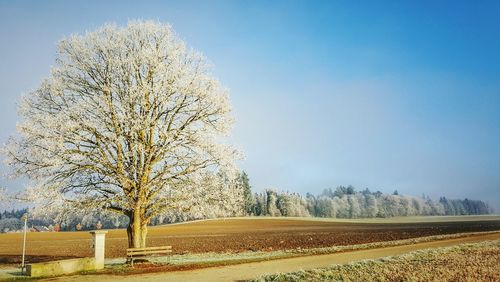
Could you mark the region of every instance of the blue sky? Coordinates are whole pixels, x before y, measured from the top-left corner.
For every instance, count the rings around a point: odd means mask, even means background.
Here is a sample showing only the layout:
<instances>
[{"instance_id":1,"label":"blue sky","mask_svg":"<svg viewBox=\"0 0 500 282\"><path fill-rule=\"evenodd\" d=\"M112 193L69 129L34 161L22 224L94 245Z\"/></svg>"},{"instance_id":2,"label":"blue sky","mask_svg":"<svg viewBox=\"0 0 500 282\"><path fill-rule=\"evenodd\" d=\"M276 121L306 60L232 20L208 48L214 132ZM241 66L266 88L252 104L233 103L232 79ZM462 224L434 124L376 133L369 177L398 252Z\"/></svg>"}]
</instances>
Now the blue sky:
<instances>
[{"instance_id":1,"label":"blue sky","mask_svg":"<svg viewBox=\"0 0 500 282\"><path fill-rule=\"evenodd\" d=\"M69 35L93 30L107 22L125 25L130 19L152 19L171 24L179 35L192 47L204 53L214 65L214 73L230 91L236 119L232 140L248 157L239 164L247 172L256 191L271 187L289 191L318 193L325 188L351 184L357 187L390 192L397 189L404 194L483 199L500 210L500 16L500 1L174 1L45 1L0 1L0 139L2 143L14 132L17 120L16 103L21 94L33 90L48 73L54 61L57 40ZM11 190L21 189L23 182L1 179L0 184Z\"/></svg>"}]
</instances>

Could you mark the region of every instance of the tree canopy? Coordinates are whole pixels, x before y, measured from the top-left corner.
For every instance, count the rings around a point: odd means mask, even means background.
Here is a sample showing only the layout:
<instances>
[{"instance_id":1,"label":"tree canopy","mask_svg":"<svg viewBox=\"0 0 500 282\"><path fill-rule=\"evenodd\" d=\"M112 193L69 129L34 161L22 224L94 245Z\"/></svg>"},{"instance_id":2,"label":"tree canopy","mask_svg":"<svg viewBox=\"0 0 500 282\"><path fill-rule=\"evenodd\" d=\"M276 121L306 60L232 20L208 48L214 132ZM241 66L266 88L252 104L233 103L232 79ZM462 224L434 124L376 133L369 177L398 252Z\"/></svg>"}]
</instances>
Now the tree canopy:
<instances>
[{"instance_id":1,"label":"tree canopy","mask_svg":"<svg viewBox=\"0 0 500 282\"><path fill-rule=\"evenodd\" d=\"M234 173L234 160L239 156L235 149L220 140L229 133L233 121L228 93L212 75L203 55L189 48L175 34L170 26L154 22L132 21L125 27L107 25L84 35L74 35L60 41L55 64L50 74L37 89L22 98L20 105L21 122L18 127L18 135L11 138L5 151L16 174L29 176L34 181L29 195L46 207L59 208L63 205L75 209L104 209L126 215L130 218L129 233L129 246L145 246L147 225L155 216L170 210L188 210L209 193L204 188L215 186L205 183L222 180L213 176L220 172L230 178Z\"/></svg>"}]
</instances>

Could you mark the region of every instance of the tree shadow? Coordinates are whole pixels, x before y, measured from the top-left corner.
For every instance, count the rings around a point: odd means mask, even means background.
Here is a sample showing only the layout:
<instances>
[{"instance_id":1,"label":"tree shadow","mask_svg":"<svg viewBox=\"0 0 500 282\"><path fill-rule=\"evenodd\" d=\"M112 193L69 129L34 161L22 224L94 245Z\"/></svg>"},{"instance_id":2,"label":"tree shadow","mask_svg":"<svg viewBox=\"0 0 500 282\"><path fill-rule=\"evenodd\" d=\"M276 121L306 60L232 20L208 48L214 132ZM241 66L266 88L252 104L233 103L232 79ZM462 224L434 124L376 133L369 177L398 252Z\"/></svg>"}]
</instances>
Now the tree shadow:
<instances>
[{"instance_id":1,"label":"tree shadow","mask_svg":"<svg viewBox=\"0 0 500 282\"><path fill-rule=\"evenodd\" d=\"M16 277L28 277L25 273L21 272L20 268L18 271L10 271L4 272L11 276Z\"/></svg>"}]
</instances>

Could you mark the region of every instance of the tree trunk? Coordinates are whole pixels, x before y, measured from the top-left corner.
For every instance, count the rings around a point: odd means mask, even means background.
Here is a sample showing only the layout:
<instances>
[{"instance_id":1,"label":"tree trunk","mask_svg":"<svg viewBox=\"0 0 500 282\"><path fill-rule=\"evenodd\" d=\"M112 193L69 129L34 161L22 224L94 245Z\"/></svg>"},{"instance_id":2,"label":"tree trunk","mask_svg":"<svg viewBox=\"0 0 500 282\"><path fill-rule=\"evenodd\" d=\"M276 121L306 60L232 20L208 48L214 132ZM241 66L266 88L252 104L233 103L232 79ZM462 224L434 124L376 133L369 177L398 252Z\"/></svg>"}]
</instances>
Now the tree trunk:
<instances>
[{"instance_id":1,"label":"tree trunk","mask_svg":"<svg viewBox=\"0 0 500 282\"><path fill-rule=\"evenodd\" d=\"M128 244L129 248L142 248L146 247L147 226L147 222L143 221L141 216L140 211L136 210L128 215L129 219L129 225L127 226Z\"/></svg>"}]
</instances>

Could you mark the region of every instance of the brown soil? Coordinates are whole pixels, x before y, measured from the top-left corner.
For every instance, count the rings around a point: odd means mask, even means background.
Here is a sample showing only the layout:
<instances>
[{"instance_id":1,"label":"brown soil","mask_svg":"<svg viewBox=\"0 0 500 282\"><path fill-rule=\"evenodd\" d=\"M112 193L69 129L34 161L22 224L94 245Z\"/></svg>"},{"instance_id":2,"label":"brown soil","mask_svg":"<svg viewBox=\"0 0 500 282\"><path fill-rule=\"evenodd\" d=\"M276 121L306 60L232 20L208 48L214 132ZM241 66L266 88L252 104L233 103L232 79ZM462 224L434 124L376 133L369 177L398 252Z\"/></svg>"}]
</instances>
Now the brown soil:
<instances>
[{"instance_id":1,"label":"brown soil","mask_svg":"<svg viewBox=\"0 0 500 282\"><path fill-rule=\"evenodd\" d=\"M268 251L286 249L309 248L358 244L411 238L434 235L468 232L500 230L500 220L451 222L413 223L354 223L313 221L282 219L232 219L204 221L181 224L150 227L148 234L148 246L155 246L172 245L175 253L231 252L254 251L261 250ZM27 237L27 262L35 262L76 257L84 257L93 255L91 248L91 235L87 232L65 232L29 233ZM22 233L14 234L0 234L0 263L19 263L22 249ZM109 230L106 240L106 257L124 257L127 246L126 230Z\"/></svg>"}]
</instances>

